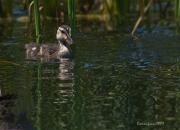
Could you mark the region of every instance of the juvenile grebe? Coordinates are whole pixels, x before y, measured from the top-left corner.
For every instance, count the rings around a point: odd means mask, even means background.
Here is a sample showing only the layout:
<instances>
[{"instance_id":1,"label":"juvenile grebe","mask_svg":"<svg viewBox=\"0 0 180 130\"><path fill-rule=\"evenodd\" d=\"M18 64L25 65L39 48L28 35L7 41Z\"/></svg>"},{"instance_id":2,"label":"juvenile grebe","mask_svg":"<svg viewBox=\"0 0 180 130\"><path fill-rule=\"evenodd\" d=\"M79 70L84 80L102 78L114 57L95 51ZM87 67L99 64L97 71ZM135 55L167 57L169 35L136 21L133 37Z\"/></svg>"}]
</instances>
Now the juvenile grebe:
<instances>
[{"instance_id":1,"label":"juvenile grebe","mask_svg":"<svg viewBox=\"0 0 180 130\"><path fill-rule=\"evenodd\" d=\"M58 52L58 57L70 57L72 55L72 51L70 46L74 43L73 42L71 36L71 29L70 27L66 25L63 25L59 27L57 31L56 38L58 41L59 46L58 49L59 47Z\"/></svg>"},{"instance_id":2,"label":"juvenile grebe","mask_svg":"<svg viewBox=\"0 0 180 130\"><path fill-rule=\"evenodd\" d=\"M70 46L74 43L73 42L71 36L71 28L69 26L65 25L61 25L58 29L56 34L56 38L58 41L58 45L56 44L44 44L38 45L34 43L30 44L26 44L25 46L26 50L26 58L28 59L45 58L57 58L55 59L64 58L70 58L72 55L72 51Z\"/></svg>"}]
</instances>

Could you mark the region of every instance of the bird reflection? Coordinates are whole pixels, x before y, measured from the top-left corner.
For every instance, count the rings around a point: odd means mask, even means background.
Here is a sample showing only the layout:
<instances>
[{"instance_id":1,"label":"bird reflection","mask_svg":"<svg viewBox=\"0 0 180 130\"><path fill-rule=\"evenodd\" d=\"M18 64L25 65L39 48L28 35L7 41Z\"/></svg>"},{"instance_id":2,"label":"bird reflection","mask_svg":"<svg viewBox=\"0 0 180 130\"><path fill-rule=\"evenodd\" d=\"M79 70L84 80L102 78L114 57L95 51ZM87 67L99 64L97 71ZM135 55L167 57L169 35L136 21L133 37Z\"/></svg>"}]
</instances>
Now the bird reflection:
<instances>
[{"instance_id":1,"label":"bird reflection","mask_svg":"<svg viewBox=\"0 0 180 130\"><path fill-rule=\"evenodd\" d=\"M59 74L58 78L61 80L65 80L72 81L74 78L73 70L74 66L74 64L72 60L70 59L65 58L61 58L60 60L59 69Z\"/></svg>"},{"instance_id":2,"label":"bird reflection","mask_svg":"<svg viewBox=\"0 0 180 130\"><path fill-rule=\"evenodd\" d=\"M38 67L38 71L40 75L38 76L40 80L37 81L41 82L37 84L36 91L36 98L37 96L36 103L37 101L36 108L36 119L37 129L45 129L43 128L52 129L56 129L54 128L49 128L49 124L51 124L55 123L59 125L57 126L55 127L59 129L65 128L67 124L69 124L66 119L70 117L69 112L69 107L71 108L73 93L74 93L73 89L74 83L74 75L73 71L74 67L74 63L72 59L66 58L61 58L56 62L51 61L45 62L48 64L42 64L41 63L42 67ZM60 125L59 120L61 120L61 121Z\"/></svg>"},{"instance_id":3,"label":"bird reflection","mask_svg":"<svg viewBox=\"0 0 180 130\"><path fill-rule=\"evenodd\" d=\"M57 93L61 99L60 102L62 103L66 103L70 101L69 98L70 100L73 95L73 91L74 79L74 75L73 71L74 67L74 63L71 59L61 58L60 61L59 67L59 71L58 78L60 82L59 81L58 88L59 88L57 92Z\"/></svg>"}]
</instances>

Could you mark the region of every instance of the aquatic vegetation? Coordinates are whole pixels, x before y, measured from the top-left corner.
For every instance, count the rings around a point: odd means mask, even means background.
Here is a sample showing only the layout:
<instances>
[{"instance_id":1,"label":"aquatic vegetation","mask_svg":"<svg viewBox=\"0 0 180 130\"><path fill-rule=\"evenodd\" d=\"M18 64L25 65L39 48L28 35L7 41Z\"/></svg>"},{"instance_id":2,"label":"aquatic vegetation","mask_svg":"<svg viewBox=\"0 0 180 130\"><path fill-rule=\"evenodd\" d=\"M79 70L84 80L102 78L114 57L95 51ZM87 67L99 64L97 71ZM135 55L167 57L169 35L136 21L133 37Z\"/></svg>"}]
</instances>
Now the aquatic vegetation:
<instances>
[{"instance_id":1,"label":"aquatic vegetation","mask_svg":"<svg viewBox=\"0 0 180 130\"><path fill-rule=\"evenodd\" d=\"M180 39L169 26L168 24L162 27L159 23L162 21L173 23L176 28L176 23L179 23L179 0L79 0L35 0L32 9L32 17L35 22L25 23L21 23L16 21L0 23L1 36L0 39L0 130L6 128L1 125L5 123L13 128L13 124L19 128L37 130L62 130L116 130L127 129L132 130L160 128L161 129L176 129L180 128L180 91ZM73 59L63 58L48 60L41 58L48 53L48 57L52 51L52 43L58 47L55 36L58 27L62 24L66 24L71 25L74 37L76 30L76 26L79 30L75 38L76 45L75 54ZM36 43L41 43L41 34L43 34L43 44L35 45L41 47L38 51L40 58L31 60L26 58L24 45L36 39ZM26 18L27 13L21 4L25 1L29 3L34 0L15 0L12 2L13 18L20 17L23 11ZM69 30L60 27L58 31L59 35L57 38L60 44L65 45L65 41L70 44L72 40L68 39L70 35ZM142 39L135 41L126 34L129 34L135 22L140 15L140 19L137 23L133 32L137 32ZM140 123L149 124L161 123L159 126L139 126ZM125 33L116 31L122 27L128 30ZM2 13L1 8L5 8L6 4L0 4L0 13ZM4 100L7 95L11 95L12 99ZM152 25L146 26L148 21ZM9 0L0 0L2 3ZM37 50L33 46L32 51ZM138 26L141 21L142 27ZM104 29L112 30L110 32ZM73 53L75 48L72 48Z\"/></svg>"},{"instance_id":2,"label":"aquatic vegetation","mask_svg":"<svg viewBox=\"0 0 180 130\"><path fill-rule=\"evenodd\" d=\"M175 0L175 12L176 20L178 28L178 33L180 30L180 0Z\"/></svg>"},{"instance_id":3,"label":"aquatic vegetation","mask_svg":"<svg viewBox=\"0 0 180 130\"><path fill-rule=\"evenodd\" d=\"M76 15L75 17L76 13L76 5L74 4L76 4L75 0L68 0L68 19L70 22L70 23L72 30L72 34L74 35L75 31L76 19Z\"/></svg>"},{"instance_id":4,"label":"aquatic vegetation","mask_svg":"<svg viewBox=\"0 0 180 130\"><path fill-rule=\"evenodd\" d=\"M46 18L49 19L56 19L58 25L64 23L71 25L72 30L73 34L78 21L84 21L104 23L106 29L111 30L118 29L124 26L121 25L128 25L132 26L132 22L134 23L137 18L141 15L145 13L145 5L147 5L150 0L88 0L84 1L78 0L65 0L67 1L61 0L37 0L39 3L40 13L43 18L43 23ZM145 22L149 23L153 22L164 23L161 21L165 20L167 22L176 22L179 27L180 7L180 1L176 0L172 1L173 0L153 0L151 7L147 12L147 15L143 18ZM11 16L14 6L16 2L10 0L4 1L0 0L0 16L3 17ZM24 0L20 2L24 8L24 10L26 5L30 4L30 0ZM35 24L38 25L38 23ZM37 19L36 15L35 16Z\"/></svg>"},{"instance_id":5,"label":"aquatic vegetation","mask_svg":"<svg viewBox=\"0 0 180 130\"><path fill-rule=\"evenodd\" d=\"M34 10L35 22L36 36L36 43L40 43L40 19L39 6L38 0L34 0Z\"/></svg>"}]
</instances>

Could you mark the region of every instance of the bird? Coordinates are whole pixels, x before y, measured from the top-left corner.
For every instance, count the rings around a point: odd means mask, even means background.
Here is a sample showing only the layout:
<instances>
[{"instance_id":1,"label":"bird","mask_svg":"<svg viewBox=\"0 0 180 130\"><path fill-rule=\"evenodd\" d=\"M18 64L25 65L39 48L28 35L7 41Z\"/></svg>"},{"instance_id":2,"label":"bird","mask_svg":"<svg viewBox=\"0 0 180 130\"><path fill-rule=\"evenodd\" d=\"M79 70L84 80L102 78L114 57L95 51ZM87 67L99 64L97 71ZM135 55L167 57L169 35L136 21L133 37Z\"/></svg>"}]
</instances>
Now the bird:
<instances>
[{"instance_id":1,"label":"bird","mask_svg":"<svg viewBox=\"0 0 180 130\"><path fill-rule=\"evenodd\" d=\"M59 27L56 34L56 38L58 41L58 47L57 56L61 58L64 58L71 57L72 53L71 45L73 44L73 41L71 37L71 29L70 27L66 25L63 25Z\"/></svg>"},{"instance_id":2,"label":"bird","mask_svg":"<svg viewBox=\"0 0 180 130\"><path fill-rule=\"evenodd\" d=\"M26 53L26 58L29 59L35 59L42 58L53 59L68 58L72 57L72 51L71 46L73 43L73 41L71 35L71 28L67 25L60 25L62 26L58 27L56 35L56 38L58 42L58 44L41 44L39 45L35 43L27 44L25 45Z\"/></svg>"}]
</instances>

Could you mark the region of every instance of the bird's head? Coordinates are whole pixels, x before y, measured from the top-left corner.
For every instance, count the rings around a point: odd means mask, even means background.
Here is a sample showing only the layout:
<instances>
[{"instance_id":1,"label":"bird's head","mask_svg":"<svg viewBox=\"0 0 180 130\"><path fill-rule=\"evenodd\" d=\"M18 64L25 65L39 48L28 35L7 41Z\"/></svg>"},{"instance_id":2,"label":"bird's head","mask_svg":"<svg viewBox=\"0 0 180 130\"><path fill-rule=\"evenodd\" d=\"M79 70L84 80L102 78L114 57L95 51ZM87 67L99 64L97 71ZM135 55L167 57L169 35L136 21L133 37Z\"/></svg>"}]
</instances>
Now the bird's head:
<instances>
[{"instance_id":1,"label":"bird's head","mask_svg":"<svg viewBox=\"0 0 180 130\"><path fill-rule=\"evenodd\" d=\"M58 29L57 31L56 38L58 41L59 42L60 42L66 45L70 45L74 43L73 42L71 36L71 28L69 26L65 25L61 25Z\"/></svg>"}]
</instances>

